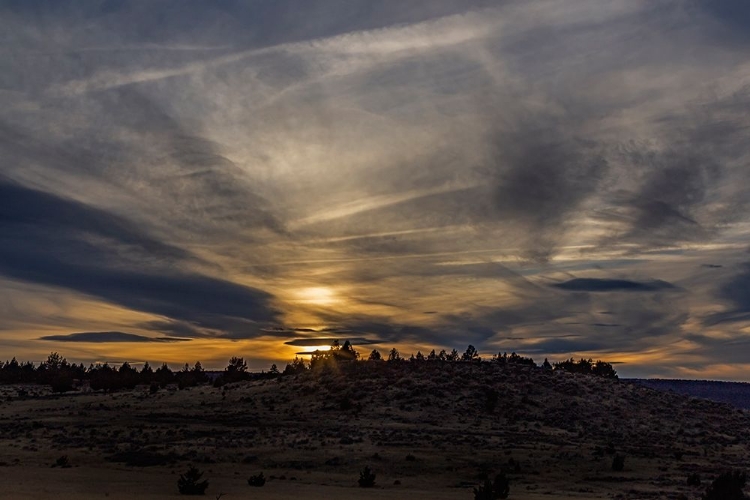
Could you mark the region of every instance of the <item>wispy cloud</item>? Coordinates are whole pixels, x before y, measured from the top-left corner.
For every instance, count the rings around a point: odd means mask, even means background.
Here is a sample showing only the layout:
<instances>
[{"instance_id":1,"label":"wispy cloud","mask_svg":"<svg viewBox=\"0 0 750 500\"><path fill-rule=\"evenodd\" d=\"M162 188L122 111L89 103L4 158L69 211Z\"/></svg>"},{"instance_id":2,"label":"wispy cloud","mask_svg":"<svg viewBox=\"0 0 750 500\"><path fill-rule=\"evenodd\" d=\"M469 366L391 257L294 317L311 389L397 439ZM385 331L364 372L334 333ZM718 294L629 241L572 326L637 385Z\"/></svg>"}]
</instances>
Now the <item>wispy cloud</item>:
<instances>
[{"instance_id":1,"label":"wispy cloud","mask_svg":"<svg viewBox=\"0 0 750 500\"><path fill-rule=\"evenodd\" d=\"M84 332L40 337L40 340L63 342L113 343L168 343L189 341L190 339L171 337L149 337L135 334L112 331L110 332Z\"/></svg>"},{"instance_id":2,"label":"wispy cloud","mask_svg":"<svg viewBox=\"0 0 750 500\"><path fill-rule=\"evenodd\" d=\"M270 354L269 344L305 337L315 340L353 336L417 348L466 344L545 355L616 355L639 368L669 351L674 373L697 362L696 345L720 354L720 338L733 343L750 320L742 293L750 222L748 126L750 107L747 8L735 1L702 5L689 1L575 0L526 2L353 0L346 2L272 2L260 12L254 3L144 3L76 4L42 12L20 3L0 7L0 63L7 69L0 91L0 272L3 281L0 332L13 342L26 337L32 350L39 331L118 332L194 339L191 348L208 339L250 339ZM37 316L13 304L32 296ZM313 289L320 297L298 300Z\"/></svg>"}]
</instances>

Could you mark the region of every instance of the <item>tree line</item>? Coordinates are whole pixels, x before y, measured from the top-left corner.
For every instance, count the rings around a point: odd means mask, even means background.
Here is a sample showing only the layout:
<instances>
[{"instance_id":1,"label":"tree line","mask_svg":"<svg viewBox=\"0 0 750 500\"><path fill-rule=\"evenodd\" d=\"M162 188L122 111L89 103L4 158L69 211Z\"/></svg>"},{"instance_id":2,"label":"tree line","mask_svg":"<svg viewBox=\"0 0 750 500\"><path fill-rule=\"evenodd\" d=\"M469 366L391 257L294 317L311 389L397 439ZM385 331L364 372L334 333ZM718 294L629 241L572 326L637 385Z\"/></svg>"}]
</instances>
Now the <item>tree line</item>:
<instances>
[{"instance_id":1,"label":"tree line","mask_svg":"<svg viewBox=\"0 0 750 500\"><path fill-rule=\"evenodd\" d=\"M250 373L243 357L232 357L224 370L210 378L198 360L193 366L186 363L180 370L174 371L165 363L155 369L147 362L139 370L126 362L117 367L107 364L91 364L88 368L81 364L70 363L57 352L51 353L46 360L37 365L31 362L19 363L15 358L0 364L0 384L27 384L31 383L49 385L54 392L65 392L87 384L93 390L106 390L132 389L139 385L149 385L152 392L174 383L180 388L191 387L211 382L216 386L244 380L273 378L284 375L292 375L342 363L365 362L406 363L491 363L505 365L524 365L550 370L558 370L593 375L608 378L617 378L616 372L610 363L583 358L577 361L572 358L552 364L546 359L538 367L533 359L514 353L499 353L486 360L482 359L474 346L470 344L462 354L454 348L449 352L444 349L438 352L434 349L426 355L420 351L405 358L393 347L385 357L376 349L371 351L365 361L348 340L342 345L335 340L330 349L312 352L309 363L297 356L281 372L274 363L267 372Z\"/></svg>"},{"instance_id":2,"label":"tree line","mask_svg":"<svg viewBox=\"0 0 750 500\"><path fill-rule=\"evenodd\" d=\"M57 352L52 352L46 360L37 365L31 362L19 363L14 357L11 361L0 362L0 384L36 384L49 385L54 392L66 392L87 384L92 390L103 390L108 391L124 389L132 389L139 385L148 385L153 392L173 383L180 388L190 387L208 383L211 379L199 360L192 366L186 363L180 370L174 371L165 363L155 369L147 362L139 370L126 361L117 367L106 363L91 364L87 369L83 364L70 363ZM279 372L250 373L244 358L232 357L227 366L212 382L218 386L231 382L274 376Z\"/></svg>"},{"instance_id":3,"label":"tree line","mask_svg":"<svg viewBox=\"0 0 750 500\"><path fill-rule=\"evenodd\" d=\"M541 365L537 365L531 357L525 357L515 353L500 352L494 355L488 360L483 360L474 345L468 345L467 349L461 354L455 348L448 352L444 349L437 352L434 348L426 355L419 351L415 354L411 354L408 358L402 357L397 348L392 348L385 357L376 349L372 350L367 358L367 362L383 362L394 363L407 362L411 363L432 362L494 363L504 365L523 365L537 367L542 369L557 370L593 375L608 378L618 378L616 371L610 363L599 360L586 359L582 358L577 361L572 358L551 364L546 357ZM360 355L348 340L341 346L338 341L334 341L329 350L317 350L313 352L309 363L297 356L286 367L282 373L286 375L300 373L309 369L313 370L319 367L351 362L360 361Z\"/></svg>"}]
</instances>

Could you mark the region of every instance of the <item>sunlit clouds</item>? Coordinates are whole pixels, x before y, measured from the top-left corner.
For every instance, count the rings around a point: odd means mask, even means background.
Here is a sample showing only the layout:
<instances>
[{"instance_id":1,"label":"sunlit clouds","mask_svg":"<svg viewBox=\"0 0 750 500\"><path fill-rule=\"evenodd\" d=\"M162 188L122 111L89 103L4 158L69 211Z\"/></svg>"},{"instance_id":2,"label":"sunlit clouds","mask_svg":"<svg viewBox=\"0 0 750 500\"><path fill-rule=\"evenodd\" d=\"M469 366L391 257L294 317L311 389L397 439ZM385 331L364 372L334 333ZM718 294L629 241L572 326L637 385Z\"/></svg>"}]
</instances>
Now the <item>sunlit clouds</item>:
<instances>
[{"instance_id":1,"label":"sunlit clouds","mask_svg":"<svg viewBox=\"0 0 750 500\"><path fill-rule=\"evenodd\" d=\"M34 2L1 4L0 157L0 346L9 357L41 359L54 349L72 360L201 361L208 367L222 367L233 354L246 357L252 368L264 368L329 344L289 345L288 340L362 339L361 354L398 347L404 353L476 345L484 355L513 350L537 360L584 356L617 362L620 374L742 378L744 362L735 355L750 330L749 264L750 206L747 135L750 106L750 8L734 0L721 7L693 1L399 1L302 2L290 0L262 6L258 2L72 3L52 9ZM65 341L59 336L116 332L131 336L81 336ZM148 341L178 337L185 342Z\"/></svg>"}]
</instances>

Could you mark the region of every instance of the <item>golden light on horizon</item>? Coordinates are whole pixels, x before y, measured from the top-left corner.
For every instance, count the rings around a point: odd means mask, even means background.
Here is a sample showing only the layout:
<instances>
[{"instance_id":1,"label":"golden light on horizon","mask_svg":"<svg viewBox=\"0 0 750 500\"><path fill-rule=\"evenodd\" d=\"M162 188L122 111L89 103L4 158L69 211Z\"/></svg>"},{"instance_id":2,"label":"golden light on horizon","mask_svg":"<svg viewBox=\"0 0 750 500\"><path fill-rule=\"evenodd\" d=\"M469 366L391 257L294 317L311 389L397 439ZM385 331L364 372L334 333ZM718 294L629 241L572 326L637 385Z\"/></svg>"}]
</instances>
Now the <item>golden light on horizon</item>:
<instances>
[{"instance_id":1,"label":"golden light on horizon","mask_svg":"<svg viewBox=\"0 0 750 500\"><path fill-rule=\"evenodd\" d=\"M302 346L300 351L298 352L306 354L311 354L316 351L326 351L331 349L331 345L316 345L314 346Z\"/></svg>"}]
</instances>

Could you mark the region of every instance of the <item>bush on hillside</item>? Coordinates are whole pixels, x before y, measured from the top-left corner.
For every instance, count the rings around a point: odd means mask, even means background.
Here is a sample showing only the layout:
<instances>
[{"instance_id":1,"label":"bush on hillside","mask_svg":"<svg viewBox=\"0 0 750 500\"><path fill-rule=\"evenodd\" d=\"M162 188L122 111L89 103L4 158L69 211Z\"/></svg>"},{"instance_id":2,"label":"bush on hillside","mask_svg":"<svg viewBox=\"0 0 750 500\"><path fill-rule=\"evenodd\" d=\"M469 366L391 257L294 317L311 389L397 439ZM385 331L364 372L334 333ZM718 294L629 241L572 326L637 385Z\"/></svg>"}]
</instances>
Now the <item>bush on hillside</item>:
<instances>
[{"instance_id":1,"label":"bush on hillside","mask_svg":"<svg viewBox=\"0 0 750 500\"><path fill-rule=\"evenodd\" d=\"M707 489L702 498L704 500L744 500L747 498L743 491L747 478L745 472L735 471L728 471L717 477Z\"/></svg>"},{"instance_id":2,"label":"bush on hillside","mask_svg":"<svg viewBox=\"0 0 750 500\"><path fill-rule=\"evenodd\" d=\"M181 475L178 481L178 489L181 494L188 495L204 495L208 485L208 480L201 480L203 473L194 466L191 466L185 474Z\"/></svg>"}]
</instances>

